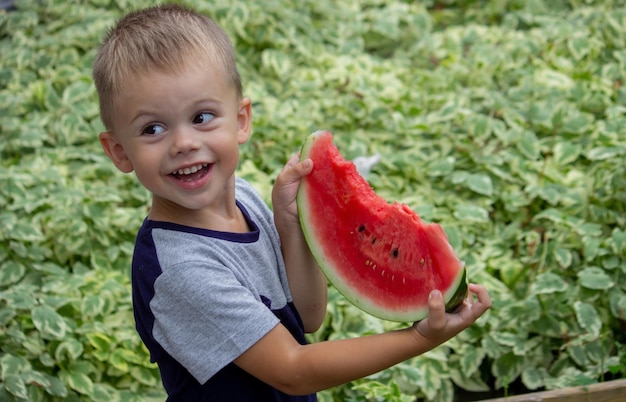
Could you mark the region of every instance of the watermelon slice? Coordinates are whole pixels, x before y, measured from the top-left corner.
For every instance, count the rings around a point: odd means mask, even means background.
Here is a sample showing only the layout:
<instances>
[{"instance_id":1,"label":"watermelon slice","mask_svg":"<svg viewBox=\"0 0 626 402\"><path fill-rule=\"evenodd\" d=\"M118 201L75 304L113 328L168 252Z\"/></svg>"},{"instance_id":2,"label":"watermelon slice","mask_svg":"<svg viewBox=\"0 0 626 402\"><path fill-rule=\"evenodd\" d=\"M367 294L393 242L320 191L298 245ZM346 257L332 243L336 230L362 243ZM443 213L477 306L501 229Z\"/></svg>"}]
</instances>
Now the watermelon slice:
<instances>
[{"instance_id":1,"label":"watermelon slice","mask_svg":"<svg viewBox=\"0 0 626 402\"><path fill-rule=\"evenodd\" d=\"M417 321L427 316L429 293L436 288L442 292L448 312L460 305L467 295L466 270L453 250L442 227L434 223L426 224L406 204L390 203L376 194L364 178L358 173L354 163L345 160L333 143L331 131L318 131L308 137L301 151L301 159L310 158L315 162L312 172L301 181L297 197L301 225L308 245L318 264L334 287L352 303L369 314L387 320L404 322Z\"/></svg>"}]
</instances>

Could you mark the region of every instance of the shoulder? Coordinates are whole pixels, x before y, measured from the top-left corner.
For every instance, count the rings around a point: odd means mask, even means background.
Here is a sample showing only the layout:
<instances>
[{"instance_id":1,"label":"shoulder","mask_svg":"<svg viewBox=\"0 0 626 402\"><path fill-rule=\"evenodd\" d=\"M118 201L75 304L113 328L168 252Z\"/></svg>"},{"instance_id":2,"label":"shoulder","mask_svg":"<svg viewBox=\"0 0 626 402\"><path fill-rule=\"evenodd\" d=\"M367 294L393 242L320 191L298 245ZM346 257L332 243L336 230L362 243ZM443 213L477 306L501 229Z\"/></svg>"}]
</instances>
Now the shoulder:
<instances>
[{"instance_id":1,"label":"shoulder","mask_svg":"<svg viewBox=\"0 0 626 402\"><path fill-rule=\"evenodd\" d=\"M242 178L238 177L235 179L236 191L236 195L237 199L242 200L251 200L257 202L257 201L265 204L257 190L246 180Z\"/></svg>"},{"instance_id":2,"label":"shoulder","mask_svg":"<svg viewBox=\"0 0 626 402\"><path fill-rule=\"evenodd\" d=\"M244 206L248 213L257 219L271 219L272 214L270 209L257 190L247 181L241 178L236 178L236 198L238 202Z\"/></svg>"}]
</instances>

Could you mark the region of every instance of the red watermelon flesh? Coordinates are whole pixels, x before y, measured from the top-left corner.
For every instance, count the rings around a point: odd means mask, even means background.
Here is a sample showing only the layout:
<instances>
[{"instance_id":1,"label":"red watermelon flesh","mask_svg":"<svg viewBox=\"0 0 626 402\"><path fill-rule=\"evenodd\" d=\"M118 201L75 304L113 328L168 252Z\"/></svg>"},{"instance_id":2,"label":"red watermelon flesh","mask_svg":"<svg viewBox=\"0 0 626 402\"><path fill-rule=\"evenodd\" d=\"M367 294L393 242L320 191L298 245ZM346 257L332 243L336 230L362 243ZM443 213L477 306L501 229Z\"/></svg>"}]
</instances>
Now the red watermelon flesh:
<instances>
[{"instance_id":1,"label":"red watermelon flesh","mask_svg":"<svg viewBox=\"0 0 626 402\"><path fill-rule=\"evenodd\" d=\"M331 283L351 302L366 312L383 319L398 321L416 321L425 317L428 311L427 302L430 291L437 289L443 293L447 309L455 309L468 294L464 266L453 250L442 227L435 223L426 224L408 205L395 202L390 204L376 193L359 173L353 163L344 159L332 141L332 134L328 131L320 131L309 136L302 149L301 159L310 158L314 161L313 171L302 180L298 194L298 203L301 225L311 251Z\"/></svg>"}]
</instances>

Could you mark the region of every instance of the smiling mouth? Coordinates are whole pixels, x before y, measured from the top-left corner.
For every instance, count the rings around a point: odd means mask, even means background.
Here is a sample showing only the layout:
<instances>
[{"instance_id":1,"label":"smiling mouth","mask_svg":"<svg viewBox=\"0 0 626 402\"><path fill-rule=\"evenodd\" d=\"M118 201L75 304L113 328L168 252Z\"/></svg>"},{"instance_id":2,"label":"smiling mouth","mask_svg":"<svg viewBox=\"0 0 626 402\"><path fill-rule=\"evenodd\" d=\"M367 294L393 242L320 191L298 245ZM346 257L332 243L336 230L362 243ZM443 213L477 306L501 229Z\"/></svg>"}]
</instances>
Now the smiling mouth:
<instances>
[{"instance_id":1,"label":"smiling mouth","mask_svg":"<svg viewBox=\"0 0 626 402\"><path fill-rule=\"evenodd\" d=\"M207 174L210 169L212 165L204 163L200 164L175 171L170 174L173 177L178 180L185 181L193 181L199 179L203 177Z\"/></svg>"}]
</instances>

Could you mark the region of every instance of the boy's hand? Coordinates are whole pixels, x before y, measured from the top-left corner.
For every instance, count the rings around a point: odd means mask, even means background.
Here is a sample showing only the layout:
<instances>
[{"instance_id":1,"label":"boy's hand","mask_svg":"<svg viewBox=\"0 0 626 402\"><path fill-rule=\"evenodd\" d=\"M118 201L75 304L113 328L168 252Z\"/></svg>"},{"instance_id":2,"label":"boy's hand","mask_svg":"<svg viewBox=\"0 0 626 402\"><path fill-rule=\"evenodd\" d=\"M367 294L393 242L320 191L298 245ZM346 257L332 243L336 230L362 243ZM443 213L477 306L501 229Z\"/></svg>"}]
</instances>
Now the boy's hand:
<instances>
[{"instance_id":1,"label":"boy's hand","mask_svg":"<svg viewBox=\"0 0 626 402\"><path fill-rule=\"evenodd\" d=\"M445 304L441 292L435 290L430 293L429 298L429 314L427 318L419 322L414 323L413 327L426 339L437 344L443 343L474 323L491 305L491 300L485 287L477 284L469 284L469 288L470 294L459 307L452 313L446 313L445 308Z\"/></svg>"},{"instance_id":2,"label":"boy's hand","mask_svg":"<svg viewBox=\"0 0 626 402\"><path fill-rule=\"evenodd\" d=\"M319 328L325 317L327 301L327 285L326 278L321 271L309 249L300 225L296 200L300 180L311 172L313 168L313 162L310 158L299 162L299 154L295 154L290 159L277 177L272 190L272 198L274 221L281 241L282 251L290 289L295 306L302 320L304 332L314 332Z\"/></svg>"},{"instance_id":3,"label":"boy's hand","mask_svg":"<svg viewBox=\"0 0 626 402\"><path fill-rule=\"evenodd\" d=\"M313 167L313 162L309 158L299 163L299 154L295 154L290 159L279 174L273 187L272 194L272 200L275 217L281 220L285 218L289 220L293 219L298 224L298 214L296 202L296 198L299 185L300 179L310 173Z\"/></svg>"}]
</instances>

